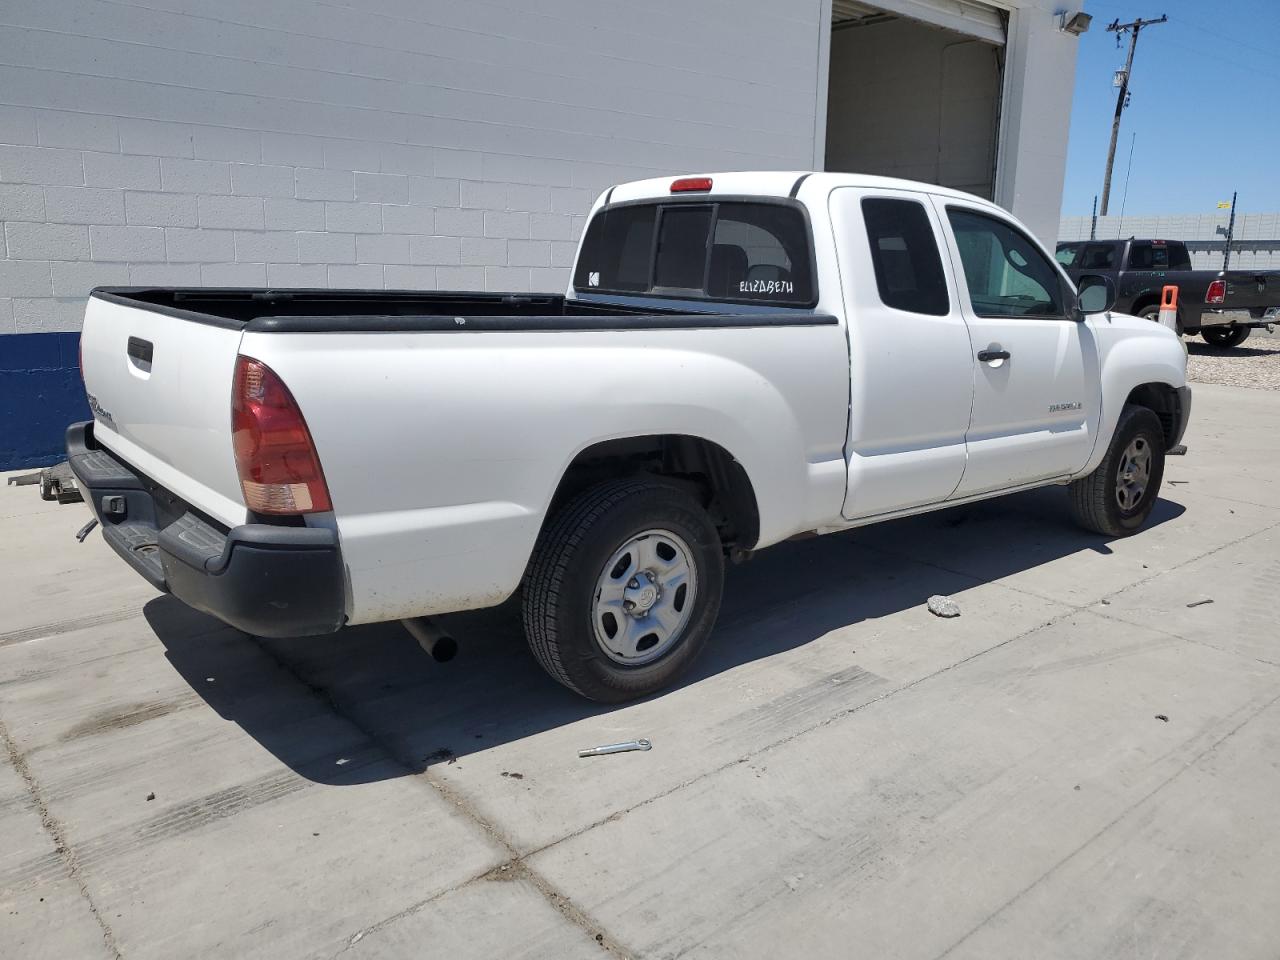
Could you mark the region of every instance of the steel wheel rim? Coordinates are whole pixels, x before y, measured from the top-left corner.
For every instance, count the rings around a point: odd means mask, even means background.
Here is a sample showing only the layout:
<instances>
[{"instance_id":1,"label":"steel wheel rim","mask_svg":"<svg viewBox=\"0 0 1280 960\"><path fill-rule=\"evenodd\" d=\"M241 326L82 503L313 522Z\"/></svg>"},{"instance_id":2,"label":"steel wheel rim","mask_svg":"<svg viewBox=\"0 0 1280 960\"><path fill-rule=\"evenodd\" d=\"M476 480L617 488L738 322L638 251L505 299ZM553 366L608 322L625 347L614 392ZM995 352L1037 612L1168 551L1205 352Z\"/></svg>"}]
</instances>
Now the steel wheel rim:
<instances>
[{"instance_id":1,"label":"steel wheel rim","mask_svg":"<svg viewBox=\"0 0 1280 960\"><path fill-rule=\"evenodd\" d=\"M1141 504L1150 483L1152 456L1151 443L1145 435L1139 435L1132 440L1122 455L1116 476L1116 498L1121 510L1128 512L1134 510Z\"/></svg>"},{"instance_id":2,"label":"steel wheel rim","mask_svg":"<svg viewBox=\"0 0 1280 960\"><path fill-rule=\"evenodd\" d=\"M656 661L675 646L691 619L698 585L692 550L683 539L669 530L650 529L631 537L615 550L598 575L592 601L592 619L595 636L601 651L613 661L628 666L641 666Z\"/></svg>"}]
</instances>

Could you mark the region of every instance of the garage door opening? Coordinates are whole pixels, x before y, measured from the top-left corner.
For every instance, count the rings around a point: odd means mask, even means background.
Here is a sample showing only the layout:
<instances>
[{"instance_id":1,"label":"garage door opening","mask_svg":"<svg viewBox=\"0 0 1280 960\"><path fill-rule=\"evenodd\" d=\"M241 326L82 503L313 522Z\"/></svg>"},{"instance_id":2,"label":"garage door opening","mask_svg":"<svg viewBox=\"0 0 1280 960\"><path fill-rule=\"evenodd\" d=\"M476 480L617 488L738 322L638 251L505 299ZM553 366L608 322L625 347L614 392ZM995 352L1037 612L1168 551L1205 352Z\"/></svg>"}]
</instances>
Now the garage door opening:
<instances>
[{"instance_id":1,"label":"garage door opening","mask_svg":"<svg viewBox=\"0 0 1280 960\"><path fill-rule=\"evenodd\" d=\"M825 167L829 171L867 173L937 183L992 199L997 153L1005 35L1004 15L988 5L968 0L887 0L873 5L852 0L833 0L827 115Z\"/></svg>"}]
</instances>

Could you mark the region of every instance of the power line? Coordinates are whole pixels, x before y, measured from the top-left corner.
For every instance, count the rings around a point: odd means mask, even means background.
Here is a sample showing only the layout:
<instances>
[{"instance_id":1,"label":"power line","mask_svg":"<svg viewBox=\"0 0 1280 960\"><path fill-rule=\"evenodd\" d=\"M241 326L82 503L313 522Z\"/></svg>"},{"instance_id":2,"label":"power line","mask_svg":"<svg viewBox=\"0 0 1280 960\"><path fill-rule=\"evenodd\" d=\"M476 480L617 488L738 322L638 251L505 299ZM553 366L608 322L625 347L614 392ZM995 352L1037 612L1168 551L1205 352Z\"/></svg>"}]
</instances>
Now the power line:
<instances>
[{"instance_id":1,"label":"power line","mask_svg":"<svg viewBox=\"0 0 1280 960\"><path fill-rule=\"evenodd\" d=\"M1274 62L1276 50L1250 44L1180 15L1168 18L1169 22L1192 31L1196 31L1236 45L1265 56L1269 62ZM1271 79L1280 79L1280 74L1256 70L1239 60L1205 51L1202 47L1194 47L1166 38L1167 43L1203 56L1211 57ZM1089 2L1125 9L1132 7L1131 3L1118 0L1089 0Z\"/></svg>"},{"instance_id":2,"label":"power line","mask_svg":"<svg viewBox=\"0 0 1280 960\"><path fill-rule=\"evenodd\" d=\"M1217 38L1264 55L1270 59L1274 59L1276 51L1263 48L1246 43L1226 34L1220 33L1208 27L1181 17L1169 18L1174 22Z\"/></svg>"},{"instance_id":3,"label":"power line","mask_svg":"<svg viewBox=\"0 0 1280 960\"><path fill-rule=\"evenodd\" d=\"M1257 76L1280 81L1280 74L1257 69L1248 62L1239 59L1208 51L1172 40L1166 38L1164 42L1171 46L1188 51L1200 57L1214 60L1243 71Z\"/></svg>"}]
</instances>

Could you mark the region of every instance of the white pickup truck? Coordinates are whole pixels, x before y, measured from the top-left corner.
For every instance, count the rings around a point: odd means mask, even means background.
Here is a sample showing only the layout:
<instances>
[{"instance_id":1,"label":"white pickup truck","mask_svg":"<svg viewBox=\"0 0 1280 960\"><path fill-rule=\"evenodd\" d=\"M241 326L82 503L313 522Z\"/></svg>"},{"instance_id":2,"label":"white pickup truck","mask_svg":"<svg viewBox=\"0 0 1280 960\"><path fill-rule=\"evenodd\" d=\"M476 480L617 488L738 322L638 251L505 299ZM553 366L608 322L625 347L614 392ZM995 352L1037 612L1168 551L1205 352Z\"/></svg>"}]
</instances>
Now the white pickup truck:
<instances>
[{"instance_id":1,"label":"white pickup truck","mask_svg":"<svg viewBox=\"0 0 1280 960\"><path fill-rule=\"evenodd\" d=\"M82 369L94 419L68 429L69 460L110 545L154 585L246 632L299 637L375 621L403 620L428 649L440 637L429 616L499 604L519 590L529 644L553 678L589 698L613 702L647 694L671 682L709 640L721 600L725 563L800 534L827 533L1048 484L1065 484L1077 520L1104 536L1125 536L1142 527L1158 494L1166 452L1178 452L1191 405L1182 346L1166 326L1110 312L1116 290L1108 278L1081 276L1079 288L1015 218L989 202L938 186L846 174L762 172L659 179L614 186L594 204L566 295L377 291L101 288L90 297L82 337Z\"/></svg>"}]
</instances>

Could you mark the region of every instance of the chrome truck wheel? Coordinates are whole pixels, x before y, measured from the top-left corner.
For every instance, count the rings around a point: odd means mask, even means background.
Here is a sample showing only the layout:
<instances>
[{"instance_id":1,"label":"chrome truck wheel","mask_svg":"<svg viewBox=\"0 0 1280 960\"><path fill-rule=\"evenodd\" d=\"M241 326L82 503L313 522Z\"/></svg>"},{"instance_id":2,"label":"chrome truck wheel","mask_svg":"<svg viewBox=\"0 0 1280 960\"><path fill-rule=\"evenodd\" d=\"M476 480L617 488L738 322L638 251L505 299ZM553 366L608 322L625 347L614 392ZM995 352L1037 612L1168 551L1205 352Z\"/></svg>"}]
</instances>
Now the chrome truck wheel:
<instances>
[{"instance_id":1,"label":"chrome truck wheel","mask_svg":"<svg viewBox=\"0 0 1280 960\"><path fill-rule=\"evenodd\" d=\"M631 538L614 552L597 577L592 618L596 639L605 655L618 663L633 666L649 663L663 656L679 639L690 618L696 598L697 580L690 549L683 539L669 530L652 529Z\"/></svg>"},{"instance_id":2,"label":"chrome truck wheel","mask_svg":"<svg viewBox=\"0 0 1280 960\"><path fill-rule=\"evenodd\" d=\"M1139 506L1150 482L1152 457L1150 440L1144 435L1137 435L1129 444L1121 456L1116 475L1116 499L1122 511L1133 511Z\"/></svg>"}]
</instances>

